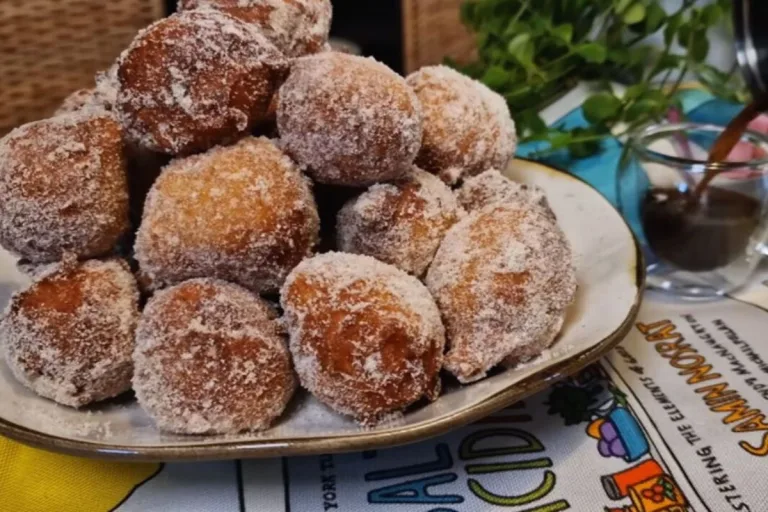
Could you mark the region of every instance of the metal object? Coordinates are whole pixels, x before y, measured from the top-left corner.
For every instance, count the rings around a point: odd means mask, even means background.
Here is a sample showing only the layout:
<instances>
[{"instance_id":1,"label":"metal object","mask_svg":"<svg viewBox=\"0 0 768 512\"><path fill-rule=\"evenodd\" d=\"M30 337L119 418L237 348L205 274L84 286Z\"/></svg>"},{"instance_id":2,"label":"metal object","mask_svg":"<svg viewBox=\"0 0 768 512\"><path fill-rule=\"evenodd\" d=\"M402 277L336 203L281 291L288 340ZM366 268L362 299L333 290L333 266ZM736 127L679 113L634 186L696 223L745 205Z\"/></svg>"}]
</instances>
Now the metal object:
<instances>
[{"instance_id":1,"label":"metal object","mask_svg":"<svg viewBox=\"0 0 768 512\"><path fill-rule=\"evenodd\" d=\"M738 62L747 82L755 96L762 93L768 93L768 31L764 31L764 25L768 17L768 2L764 0L735 0L733 12L734 30Z\"/></svg>"}]
</instances>

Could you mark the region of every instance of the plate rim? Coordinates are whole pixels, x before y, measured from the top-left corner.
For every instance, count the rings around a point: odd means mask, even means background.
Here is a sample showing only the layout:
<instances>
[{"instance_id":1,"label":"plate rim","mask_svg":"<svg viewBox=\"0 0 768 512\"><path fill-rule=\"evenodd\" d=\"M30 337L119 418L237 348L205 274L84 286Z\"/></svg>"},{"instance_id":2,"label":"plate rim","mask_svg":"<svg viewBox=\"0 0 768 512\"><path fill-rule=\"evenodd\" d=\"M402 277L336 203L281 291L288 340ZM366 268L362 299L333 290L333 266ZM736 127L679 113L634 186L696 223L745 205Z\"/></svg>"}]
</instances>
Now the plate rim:
<instances>
[{"instance_id":1,"label":"plate rim","mask_svg":"<svg viewBox=\"0 0 768 512\"><path fill-rule=\"evenodd\" d=\"M0 417L0 434L33 447L65 454L96 459L144 462L222 460L316 455L326 453L342 453L398 446L426 440L474 422L516 402L539 392L597 361L624 339L636 319L643 301L646 273L643 254L636 236L620 212L591 184L559 167L525 158L514 158L559 173L592 189L620 218L631 238L635 249L635 283L637 290L632 306L621 324L610 334L592 346L564 361L541 369L517 383L494 394L463 411L449 414L415 425L378 433L373 431L351 435L275 440L222 441L218 443L139 447L109 444L70 439L29 429Z\"/></svg>"}]
</instances>

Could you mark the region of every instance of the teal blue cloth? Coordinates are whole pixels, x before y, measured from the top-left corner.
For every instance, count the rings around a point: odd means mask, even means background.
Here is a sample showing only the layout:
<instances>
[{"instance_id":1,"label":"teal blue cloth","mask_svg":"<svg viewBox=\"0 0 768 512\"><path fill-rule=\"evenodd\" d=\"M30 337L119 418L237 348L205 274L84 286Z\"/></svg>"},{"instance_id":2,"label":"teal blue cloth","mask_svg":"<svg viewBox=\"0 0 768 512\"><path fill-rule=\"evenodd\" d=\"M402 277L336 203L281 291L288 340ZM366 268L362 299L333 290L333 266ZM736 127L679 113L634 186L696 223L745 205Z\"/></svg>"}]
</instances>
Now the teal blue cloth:
<instances>
[{"instance_id":1,"label":"teal blue cloth","mask_svg":"<svg viewBox=\"0 0 768 512\"><path fill-rule=\"evenodd\" d=\"M619 206L619 190L618 183L621 178L622 210L635 233L642 238L642 232L639 221L639 202L644 192L644 176L638 165L634 161L619 175L619 162L623 149L622 143L617 138L608 138L602 142L599 152L587 158L574 159L565 150L547 154L540 158L536 157L535 153L545 147L547 143L537 142L526 143L519 146L517 154L521 157L532 157L550 165L569 171L592 185L608 199L615 206ZM679 95L687 118L693 122L706 123L724 126L739 112L742 106L719 99L702 90L686 90ZM590 124L584 117L581 107L577 107L555 123L553 127L564 128L586 127Z\"/></svg>"}]
</instances>

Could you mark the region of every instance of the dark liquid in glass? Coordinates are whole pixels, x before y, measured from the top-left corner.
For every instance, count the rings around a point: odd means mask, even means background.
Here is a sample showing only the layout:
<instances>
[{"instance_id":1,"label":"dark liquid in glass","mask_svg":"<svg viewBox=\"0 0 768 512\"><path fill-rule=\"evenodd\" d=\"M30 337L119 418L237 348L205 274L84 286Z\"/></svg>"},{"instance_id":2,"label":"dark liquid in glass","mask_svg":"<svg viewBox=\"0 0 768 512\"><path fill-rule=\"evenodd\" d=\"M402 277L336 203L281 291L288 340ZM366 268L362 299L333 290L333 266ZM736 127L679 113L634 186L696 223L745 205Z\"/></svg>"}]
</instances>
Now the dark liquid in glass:
<instances>
[{"instance_id":1,"label":"dark liquid in glass","mask_svg":"<svg viewBox=\"0 0 768 512\"><path fill-rule=\"evenodd\" d=\"M641 206L641 216L645 234L651 248L658 257L684 270L697 272L710 271L727 265L744 256L750 243L751 237L760 222L761 205L758 200L736 191L710 186L711 182L722 169L711 167L696 189L683 191L669 188L653 188L646 193ZM748 106L731 122L714 144L710 153L709 164L715 164L724 161L741 138L750 122L761 112L768 109L768 95L764 95Z\"/></svg>"},{"instance_id":2,"label":"dark liquid in glass","mask_svg":"<svg viewBox=\"0 0 768 512\"><path fill-rule=\"evenodd\" d=\"M648 192L642 204L642 220L649 245L658 257L684 270L699 272L712 270L728 265L744 255L752 235L759 224L761 206L759 201L743 194L718 187L708 187L703 196L696 202L691 201L691 194L674 189L653 189Z\"/></svg>"}]
</instances>

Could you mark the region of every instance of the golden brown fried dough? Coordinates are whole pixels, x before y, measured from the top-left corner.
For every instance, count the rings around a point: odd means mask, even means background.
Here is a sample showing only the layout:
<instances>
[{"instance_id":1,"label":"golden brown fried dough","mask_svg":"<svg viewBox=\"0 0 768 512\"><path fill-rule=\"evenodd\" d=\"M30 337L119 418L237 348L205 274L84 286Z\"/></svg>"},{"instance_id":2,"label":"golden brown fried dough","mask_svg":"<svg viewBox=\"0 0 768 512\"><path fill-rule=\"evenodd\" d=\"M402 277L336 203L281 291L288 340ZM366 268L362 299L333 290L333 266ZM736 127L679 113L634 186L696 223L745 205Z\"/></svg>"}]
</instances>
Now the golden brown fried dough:
<instances>
[{"instance_id":1,"label":"golden brown fried dough","mask_svg":"<svg viewBox=\"0 0 768 512\"><path fill-rule=\"evenodd\" d=\"M211 8L222 11L245 22L255 25L276 47L288 57L293 58L316 53L322 50L328 39L332 16L332 6L330 0L180 0L180 9Z\"/></svg>"},{"instance_id":2,"label":"golden brown fried dough","mask_svg":"<svg viewBox=\"0 0 768 512\"><path fill-rule=\"evenodd\" d=\"M268 139L249 137L232 146L218 147L204 154L175 160L163 170L148 196L135 248L135 253L143 274L157 289L197 277L213 277L236 283L258 293L278 291L289 271L310 254L318 240L319 222L317 210L308 179L300 173L293 162Z\"/></svg>"},{"instance_id":3,"label":"golden brown fried dough","mask_svg":"<svg viewBox=\"0 0 768 512\"><path fill-rule=\"evenodd\" d=\"M83 258L99 256L110 252L128 227L128 190L126 176L126 164L120 126L108 113L77 112L21 126L0 141L0 244L34 264L60 261L67 252Z\"/></svg>"},{"instance_id":4,"label":"golden brown fried dough","mask_svg":"<svg viewBox=\"0 0 768 512\"><path fill-rule=\"evenodd\" d=\"M133 384L138 400L163 431L189 434L234 433L242 431L266 429L283 412L296 387L296 379L292 369L288 350L280 333L274 312L265 301L239 286L215 280L198 279L186 282L158 293L148 304L139 323L135 354L136 369Z\"/></svg>"},{"instance_id":5,"label":"golden brown fried dough","mask_svg":"<svg viewBox=\"0 0 768 512\"><path fill-rule=\"evenodd\" d=\"M420 168L438 175L447 183L452 184L464 177L476 175L491 168L505 169L516 150L515 126L504 98L492 91L484 85L446 66L433 66L423 68L407 77L407 82L414 90L422 104L424 119L424 138L416 163Z\"/></svg>"},{"instance_id":6,"label":"golden brown fried dough","mask_svg":"<svg viewBox=\"0 0 768 512\"><path fill-rule=\"evenodd\" d=\"M445 237L427 274L426 283L436 300L445 322L449 349L444 366L462 382L471 382L484 377L489 370L503 361L520 360L537 356L553 342L562 325L566 310L576 296L576 279L570 246L563 233L543 208L523 203L496 203L471 214L453 227Z\"/></svg>"},{"instance_id":7,"label":"golden brown fried dough","mask_svg":"<svg viewBox=\"0 0 768 512\"><path fill-rule=\"evenodd\" d=\"M119 58L117 71L118 87L116 110L125 128L128 138L143 148L174 155L183 155L204 151L217 144L231 142L246 133L264 118L273 95L287 70L287 59L254 27L215 10L193 10L176 14L155 23L140 33L131 45Z\"/></svg>"},{"instance_id":8,"label":"golden brown fried dough","mask_svg":"<svg viewBox=\"0 0 768 512\"><path fill-rule=\"evenodd\" d=\"M337 228L338 249L344 252L367 255L395 266L418 277L426 271L446 233L459 219L463 213L450 189L435 176L415 168L409 175L391 183L374 185L359 196L347 203L338 215Z\"/></svg>"},{"instance_id":9,"label":"golden brown fried dough","mask_svg":"<svg viewBox=\"0 0 768 512\"><path fill-rule=\"evenodd\" d=\"M421 144L422 132L421 108L415 95L408 87L403 79L387 67L373 59L332 52L326 52L296 60L287 80L280 90L277 119L281 142L292 157L318 182L346 186L364 186L401 177L408 172Z\"/></svg>"},{"instance_id":10,"label":"golden brown fried dough","mask_svg":"<svg viewBox=\"0 0 768 512\"><path fill-rule=\"evenodd\" d=\"M350 415L363 424L374 424L388 414L398 412L423 397L435 399L439 393L439 372L442 365L444 341L444 331L436 305L426 288L415 278L391 266L369 257L339 253L328 253L303 261L291 274L282 290L281 303L285 311L285 320L290 336L290 347L297 373L303 386L324 403L342 414Z\"/></svg>"},{"instance_id":11,"label":"golden brown fried dough","mask_svg":"<svg viewBox=\"0 0 768 512\"><path fill-rule=\"evenodd\" d=\"M68 258L65 262L48 267L37 276L31 286L14 296L5 316L0 324L0 336L7 363L18 380L40 395L65 405L78 407L118 395L130 389L135 328L139 316L138 303L139 295L136 283L126 263L120 260L76 262L73 258Z\"/></svg>"}]
</instances>

